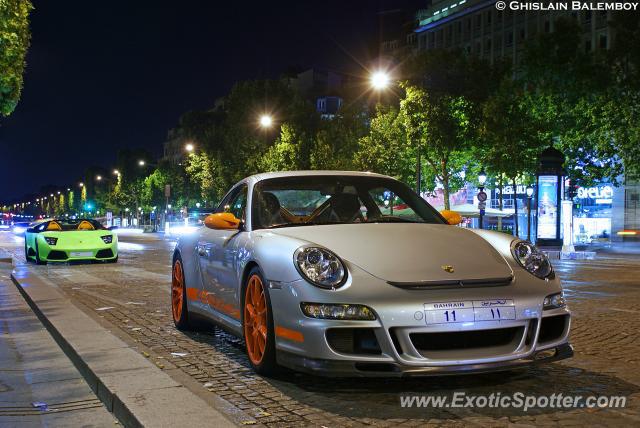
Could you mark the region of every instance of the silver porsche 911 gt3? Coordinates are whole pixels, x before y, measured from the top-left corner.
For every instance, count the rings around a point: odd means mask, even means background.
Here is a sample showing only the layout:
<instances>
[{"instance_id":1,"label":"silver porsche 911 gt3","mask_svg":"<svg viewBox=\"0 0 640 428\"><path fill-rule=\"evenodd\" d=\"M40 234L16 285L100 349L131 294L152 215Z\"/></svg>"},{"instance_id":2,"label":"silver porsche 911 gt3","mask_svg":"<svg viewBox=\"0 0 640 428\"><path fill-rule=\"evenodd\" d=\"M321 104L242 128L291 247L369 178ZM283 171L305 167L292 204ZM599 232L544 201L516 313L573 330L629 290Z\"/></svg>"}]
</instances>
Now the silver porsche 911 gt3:
<instances>
[{"instance_id":1,"label":"silver porsche 911 gt3","mask_svg":"<svg viewBox=\"0 0 640 428\"><path fill-rule=\"evenodd\" d=\"M256 174L236 184L224 198L216 212L205 219L205 226L191 235L181 237L174 252L172 274L172 311L176 327L183 329L200 316L245 339L249 361L258 373L269 374L279 366L331 376L390 376L476 372L508 369L536 362L559 360L573 355L568 339L571 317L564 300L561 284L546 256L531 244L502 233L456 227L460 220L454 212L439 213L405 185L389 177L368 173L325 171Z\"/></svg>"}]
</instances>

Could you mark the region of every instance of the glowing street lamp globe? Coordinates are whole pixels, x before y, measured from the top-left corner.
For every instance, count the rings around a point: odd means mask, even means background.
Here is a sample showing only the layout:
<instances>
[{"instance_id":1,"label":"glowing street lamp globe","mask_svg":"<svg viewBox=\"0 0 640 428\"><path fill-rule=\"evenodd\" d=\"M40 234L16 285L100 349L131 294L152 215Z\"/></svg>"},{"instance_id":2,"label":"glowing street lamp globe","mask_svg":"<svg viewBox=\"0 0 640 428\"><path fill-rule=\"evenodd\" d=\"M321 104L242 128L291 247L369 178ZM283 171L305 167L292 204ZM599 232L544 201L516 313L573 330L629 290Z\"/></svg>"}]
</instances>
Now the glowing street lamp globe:
<instances>
[{"instance_id":1,"label":"glowing street lamp globe","mask_svg":"<svg viewBox=\"0 0 640 428\"><path fill-rule=\"evenodd\" d=\"M377 90L382 90L388 87L390 83L390 76L385 72L379 71L372 74L370 79L372 87Z\"/></svg>"},{"instance_id":2,"label":"glowing street lamp globe","mask_svg":"<svg viewBox=\"0 0 640 428\"><path fill-rule=\"evenodd\" d=\"M260 126L264 127L262 128L267 128L272 126L273 122L273 120L271 116L265 114L260 117Z\"/></svg>"},{"instance_id":3,"label":"glowing street lamp globe","mask_svg":"<svg viewBox=\"0 0 640 428\"><path fill-rule=\"evenodd\" d=\"M185 145L185 150L188 152L193 152L194 148L194 145L190 143Z\"/></svg>"}]
</instances>

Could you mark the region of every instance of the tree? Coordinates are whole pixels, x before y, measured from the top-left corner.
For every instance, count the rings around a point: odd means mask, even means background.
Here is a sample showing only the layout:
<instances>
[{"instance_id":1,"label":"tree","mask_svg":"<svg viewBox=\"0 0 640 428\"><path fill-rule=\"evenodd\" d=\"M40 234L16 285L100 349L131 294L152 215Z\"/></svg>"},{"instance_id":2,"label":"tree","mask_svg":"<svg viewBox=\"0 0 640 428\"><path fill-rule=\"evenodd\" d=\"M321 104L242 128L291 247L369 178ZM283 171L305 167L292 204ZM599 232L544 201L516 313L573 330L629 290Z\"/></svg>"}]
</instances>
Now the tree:
<instances>
[{"instance_id":1,"label":"tree","mask_svg":"<svg viewBox=\"0 0 640 428\"><path fill-rule=\"evenodd\" d=\"M544 143L540 125L530 113L524 100L523 92L520 83L509 78L505 78L497 92L488 98L482 107L482 120L478 131L480 144L476 146L476 157L482 165L486 167L490 174L498 178L500 191L500 209L502 209L503 177L507 178L512 184L514 191L514 235L518 236L517 180L519 176L534 173L537 157Z\"/></svg>"},{"instance_id":2,"label":"tree","mask_svg":"<svg viewBox=\"0 0 640 428\"><path fill-rule=\"evenodd\" d=\"M310 150L309 159L309 167L315 170L319 169L326 170L351 170L358 167L354 164L354 155L359 149L359 140L367 135L369 131L367 124L368 117L363 111L363 106L357 103L346 103L334 118L322 121L319 126Z\"/></svg>"},{"instance_id":3,"label":"tree","mask_svg":"<svg viewBox=\"0 0 640 428\"><path fill-rule=\"evenodd\" d=\"M204 152L190 154L186 162L185 171L193 182L196 183L200 191L200 196L203 201L219 201L222 197L227 189L225 179L222 175L222 166L219 160Z\"/></svg>"},{"instance_id":4,"label":"tree","mask_svg":"<svg viewBox=\"0 0 640 428\"><path fill-rule=\"evenodd\" d=\"M413 176L416 159L415 154L415 148L408 144L405 126L405 120L396 108L378 106L376 114L371 121L369 134L359 139L359 149L354 155L354 163L357 169L370 171L388 175L405 182L411 182Z\"/></svg>"},{"instance_id":5,"label":"tree","mask_svg":"<svg viewBox=\"0 0 640 428\"><path fill-rule=\"evenodd\" d=\"M33 6L29 0L0 0L0 115L7 116L11 114L19 101L23 85L23 75L25 67L25 58L30 42L30 34L28 18Z\"/></svg>"},{"instance_id":6,"label":"tree","mask_svg":"<svg viewBox=\"0 0 640 428\"><path fill-rule=\"evenodd\" d=\"M259 168L263 171L287 171L303 169L306 163L304 157L304 149L309 146L309 140L305 133L298 130L288 123L282 123L280 134L274 145L268 148L265 154L259 161Z\"/></svg>"},{"instance_id":7,"label":"tree","mask_svg":"<svg viewBox=\"0 0 640 428\"><path fill-rule=\"evenodd\" d=\"M472 159L471 148L470 102L462 96L441 95L435 96L429 93L424 88L403 84L406 94L400 105L400 110L405 122L408 143L419 150L424 162L425 169L428 173L425 180L427 189L433 189L437 180L443 187L445 209L450 209L449 195L464 185L463 172Z\"/></svg>"},{"instance_id":8,"label":"tree","mask_svg":"<svg viewBox=\"0 0 640 428\"><path fill-rule=\"evenodd\" d=\"M525 92L526 109L534 120L538 121L544 131L543 139L549 142L554 141L560 150L564 152L567 160L566 167L569 177L580 185L591 185L595 182L605 179L615 182L622 169L619 154L623 153L624 142L616 147L616 142L626 140L630 122L625 122L634 116L625 114L633 111L633 96L617 96L610 90L615 86L613 76L608 64L615 64L616 60L605 61L601 54L586 53L581 47L583 30L575 20L563 18L556 21L554 34L542 34L527 43L520 72ZM615 139L616 129L620 131Z\"/></svg>"}]
</instances>

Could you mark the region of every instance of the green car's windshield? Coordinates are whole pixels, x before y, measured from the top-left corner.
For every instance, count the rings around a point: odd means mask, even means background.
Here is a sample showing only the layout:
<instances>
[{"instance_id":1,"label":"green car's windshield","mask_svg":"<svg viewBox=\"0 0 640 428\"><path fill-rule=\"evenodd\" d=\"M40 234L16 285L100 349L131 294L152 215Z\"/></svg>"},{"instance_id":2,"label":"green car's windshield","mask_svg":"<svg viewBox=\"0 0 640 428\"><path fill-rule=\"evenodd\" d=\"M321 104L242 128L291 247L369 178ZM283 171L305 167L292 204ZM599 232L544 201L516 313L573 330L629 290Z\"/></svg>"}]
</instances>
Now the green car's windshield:
<instances>
[{"instance_id":1,"label":"green car's windshield","mask_svg":"<svg viewBox=\"0 0 640 428\"><path fill-rule=\"evenodd\" d=\"M63 219L56 219L40 223L33 227L34 231L38 232L51 231L80 231L103 230L107 230L102 224L95 220L91 219L77 219L65 218Z\"/></svg>"},{"instance_id":2,"label":"green car's windshield","mask_svg":"<svg viewBox=\"0 0 640 428\"><path fill-rule=\"evenodd\" d=\"M398 181L382 177L326 175L327 176L297 176L266 179L255 185L252 207L252 229L334 224L396 222L399 223L427 223L444 224L445 222L438 212L404 184Z\"/></svg>"}]
</instances>

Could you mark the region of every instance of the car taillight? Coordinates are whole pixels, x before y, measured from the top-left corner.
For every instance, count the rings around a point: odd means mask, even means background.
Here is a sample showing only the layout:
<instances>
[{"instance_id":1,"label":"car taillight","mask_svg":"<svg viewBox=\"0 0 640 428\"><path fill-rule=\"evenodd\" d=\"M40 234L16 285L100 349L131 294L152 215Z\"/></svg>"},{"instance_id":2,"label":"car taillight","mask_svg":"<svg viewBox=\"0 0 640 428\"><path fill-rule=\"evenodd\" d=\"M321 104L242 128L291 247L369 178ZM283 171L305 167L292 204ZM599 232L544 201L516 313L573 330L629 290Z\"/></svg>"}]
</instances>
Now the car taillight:
<instances>
[{"instance_id":1,"label":"car taillight","mask_svg":"<svg viewBox=\"0 0 640 428\"><path fill-rule=\"evenodd\" d=\"M48 245L55 246L57 243L58 238L52 237L44 237L45 240Z\"/></svg>"},{"instance_id":2,"label":"car taillight","mask_svg":"<svg viewBox=\"0 0 640 428\"><path fill-rule=\"evenodd\" d=\"M105 244L111 244L113 239L113 236L111 235L104 235L106 236L101 236L101 238Z\"/></svg>"}]
</instances>

